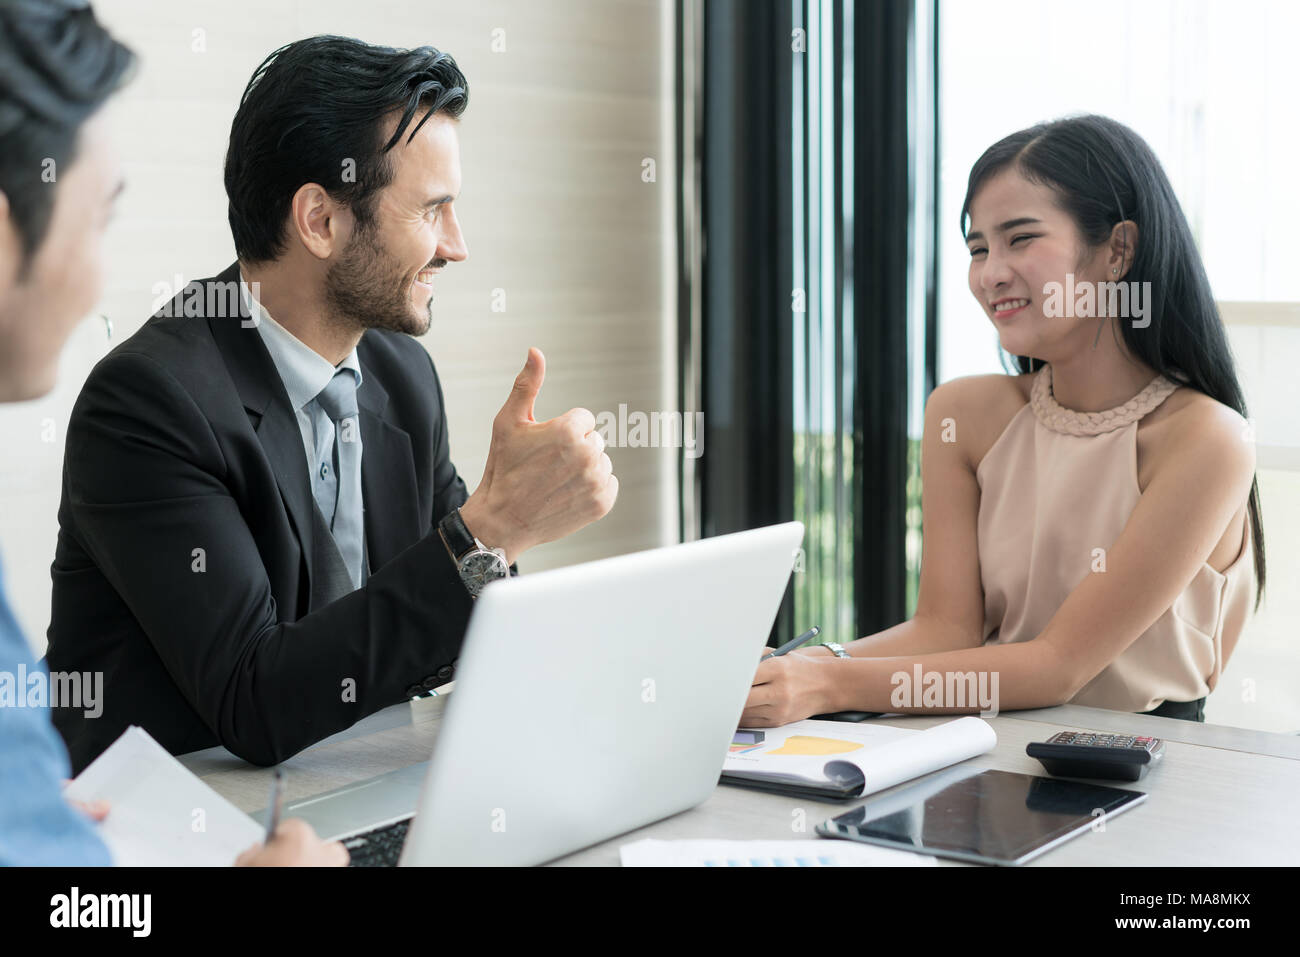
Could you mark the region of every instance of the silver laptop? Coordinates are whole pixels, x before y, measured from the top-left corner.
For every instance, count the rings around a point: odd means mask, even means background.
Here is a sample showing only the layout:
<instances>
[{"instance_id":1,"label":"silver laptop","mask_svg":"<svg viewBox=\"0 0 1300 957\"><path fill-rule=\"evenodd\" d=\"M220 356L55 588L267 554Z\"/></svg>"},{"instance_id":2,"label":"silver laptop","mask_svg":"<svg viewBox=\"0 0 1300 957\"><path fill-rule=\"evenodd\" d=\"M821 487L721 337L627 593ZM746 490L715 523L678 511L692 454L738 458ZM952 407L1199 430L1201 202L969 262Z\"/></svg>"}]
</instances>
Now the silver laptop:
<instances>
[{"instance_id":1,"label":"silver laptop","mask_svg":"<svg viewBox=\"0 0 1300 957\"><path fill-rule=\"evenodd\" d=\"M401 865L532 865L550 860L698 805L714 790L760 655L788 581L804 527L795 522L533 574L491 584L476 603L457 668L456 682L430 761L288 805L284 814L304 818L324 837L343 838L415 815L401 851Z\"/></svg>"}]
</instances>

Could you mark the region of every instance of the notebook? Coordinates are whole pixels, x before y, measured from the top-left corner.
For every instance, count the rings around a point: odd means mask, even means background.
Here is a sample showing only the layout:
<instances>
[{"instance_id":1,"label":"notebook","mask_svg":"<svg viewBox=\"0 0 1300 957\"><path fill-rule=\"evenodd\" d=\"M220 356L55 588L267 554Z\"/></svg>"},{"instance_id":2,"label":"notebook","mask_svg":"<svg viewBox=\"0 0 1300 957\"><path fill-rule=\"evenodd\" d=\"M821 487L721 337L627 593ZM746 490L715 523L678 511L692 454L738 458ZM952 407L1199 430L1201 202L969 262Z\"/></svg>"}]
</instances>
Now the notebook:
<instances>
[{"instance_id":1,"label":"notebook","mask_svg":"<svg viewBox=\"0 0 1300 957\"><path fill-rule=\"evenodd\" d=\"M923 730L877 725L850 725L833 721L805 720L770 729L738 729L723 764L722 783L786 794L834 800L848 800L870 794L987 752L996 745L996 734L988 723L975 716L966 716Z\"/></svg>"}]
</instances>

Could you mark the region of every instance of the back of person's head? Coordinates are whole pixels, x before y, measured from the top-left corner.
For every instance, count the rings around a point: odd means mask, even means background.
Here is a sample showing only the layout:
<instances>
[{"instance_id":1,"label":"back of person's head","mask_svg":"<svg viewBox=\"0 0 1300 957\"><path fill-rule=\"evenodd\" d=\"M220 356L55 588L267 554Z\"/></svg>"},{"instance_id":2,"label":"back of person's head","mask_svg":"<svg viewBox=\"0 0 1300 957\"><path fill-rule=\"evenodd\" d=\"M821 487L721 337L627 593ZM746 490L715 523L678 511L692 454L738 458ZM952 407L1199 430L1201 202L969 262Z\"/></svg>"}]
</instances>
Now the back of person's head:
<instances>
[{"instance_id":1,"label":"back of person's head","mask_svg":"<svg viewBox=\"0 0 1300 957\"><path fill-rule=\"evenodd\" d=\"M230 223L238 258L251 264L273 260L284 251L285 227L294 193L305 183L316 183L350 209L361 226L371 225L377 193L390 183L394 174L388 153L406 134L409 141L435 113L458 118L468 105L468 82L451 56L428 45L404 51L337 36L317 36L291 43L273 52L259 66L248 83L232 125L225 168ZM393 133L386 133L393 115L399 116Z\"/></svg>"},{"instance_id":2,"label":"back of person's head","mask_svg":"<svg viewBox=\"0 0 1300 957\"><path fill-rule=\"evenodd\" d=\"M1246 417L1247 408L1226 334L1193 234L1166 173L1151 147L1131 128L1101 115L1080 115L1039 124L1006 136L987 149L972 167L961 215L962 234L967 233L972 203L980 189L995 175L1013 168L1026 180L1053 190L1059 207L1071 215L1085 249L1095 249L1108 241L1116 224L1128 221L1137 225L1136 250L1123 282L1149 284L1148 324L1114 323L1126 351L1166 378L1202 392ZM1249 501L1259 599L1265 579L1263 533L1257 486L1253 483ZM1033 358L1015 355L1012 368L1022 373L1035 370Z\"/></svg>"},{"instance_id":3,"label":"back of person's head","mask_svg":"<svg viewBox=\"0 0 1300 957\"><path fill-rule=\"evenodd\" d=\"M20 276L48 232L60 172L76 160L79 130L123 82L135 58L100 25L86 0L0 0L0 189L8 204L8 220L21 242Z\"/></svg>"}]
</instances>

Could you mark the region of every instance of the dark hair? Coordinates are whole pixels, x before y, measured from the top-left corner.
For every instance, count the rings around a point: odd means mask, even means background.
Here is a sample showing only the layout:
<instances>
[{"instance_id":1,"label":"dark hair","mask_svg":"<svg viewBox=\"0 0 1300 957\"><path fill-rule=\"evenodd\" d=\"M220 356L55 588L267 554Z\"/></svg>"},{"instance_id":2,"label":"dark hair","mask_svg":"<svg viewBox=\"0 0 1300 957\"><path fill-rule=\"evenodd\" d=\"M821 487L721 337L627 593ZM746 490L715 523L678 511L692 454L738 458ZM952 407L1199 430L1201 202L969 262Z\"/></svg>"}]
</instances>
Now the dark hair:
<instances>
[{"instance_id":1,"label":"dark hair","mask_svg":"<svg viewBox=\"0 0 1300 957\"><path fill-rule=\"evenodd\" d=\"M370 45L353 38L318 36L287 44L270 54L255 71L244 92L232 125L225 169L230 224L237 254L242 261L261 262L276 258L284 249L284 229L293 195L304 183L315 182L351 208L362 228L371 223L376 193L392 182L393 170L387 154L398 142L421 108L427 111L410 132L411 139L436 112L459 118L468 104L467 81L451 56L429 46L406 50ZM386 143L380 140L385 117L398 108L402 111L397 127Z\"/></svg>"},{"instance_id":2,"label":"dark hair","mask_svg":"<svg viewBox=\"0 0 1300 957\"><path fill-rule=\"evenodd\" d=\"M987 149L971 170L960 219L963 236L968 232L970 204L977 191L989 178L1014 164L1027 180L1054 189L1062 208L1071 215L1087 245L1095 248L1108 240L1116 223L1127 220L1136 223L1138 234L1134 257L1123 281L1150 282L1150 326L1138 330L1128 322L1117 323L1126 349L1158 373L1179 384L1194 389L1247 416L1247 409L1222 321L1190 229L1167 176L1149 145L1131 129L1105 116L1083 115L1037 125L1006 137ZM1257 579L1256 608L1261 600L1266 576L1263 532L1257 481L1253 479L1248 501ZM1008 371L1031 372L1036 369L1032 357L1016 356Z\"/></svg>"},{"instance_id":3,"label":"dark hair","mask_svg":"<svg viewBox=\"0 0 1300 957\"><path fill-rule=\"evenodd\" d=\"M23 258L19 274L24 273L48 231L57 187L43 179L48 161L54 162L54 184L58 183L58 174L76 159L79 128L125 80L135 56L98 24L86 0L0 0L0 187L9 201L10 217L21 239Z\"/></svg>"}]
</instances>

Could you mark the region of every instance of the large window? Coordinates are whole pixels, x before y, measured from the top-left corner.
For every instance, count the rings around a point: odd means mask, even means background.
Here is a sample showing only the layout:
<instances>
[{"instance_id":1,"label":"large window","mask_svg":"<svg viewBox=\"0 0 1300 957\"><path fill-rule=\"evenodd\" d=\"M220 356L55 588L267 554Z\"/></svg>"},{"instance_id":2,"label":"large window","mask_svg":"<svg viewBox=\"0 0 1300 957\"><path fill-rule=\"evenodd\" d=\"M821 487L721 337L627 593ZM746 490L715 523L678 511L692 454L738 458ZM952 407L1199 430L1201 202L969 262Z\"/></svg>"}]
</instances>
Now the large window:
<instances>
[{"instance_id":1,"label":"large window","mask_svg":"<svg viewBox=\"0 0 1300 957\"><path fill-rule=\"evenodd\" d=\"M682 0L702 23L702 236L699 268L683 272L702 276L698 340L709 452L698 464L699 528L705 536L795 518L806 524L805 546L772 638L783 640L816 623L826 640L848 641L896 624L908 613L908 424L934 376L925 331L932 309L934 54L929 0Z\"/></svg>"},{"instance_id":2,"label":"large window","mask_svg":"<svg viewBox=\"0 0 1300 957\"><path fill-rule=\"evenodd\" d=\"M792 17L806 29L806 54L792 60L794 135L791 141L793 262L794 513L806 526L804 574L795 574L794 621L822 626L824 639L846 642L896 624L914 609L919 551L919 507L915 447L934 364L927 331L933 310L934 68L932 1L793 0Z\"/></svg>"}]
</instances>

